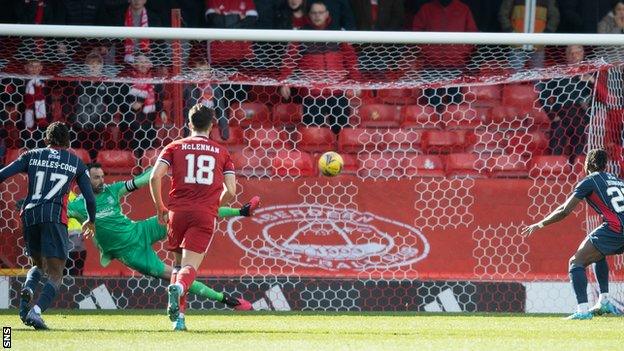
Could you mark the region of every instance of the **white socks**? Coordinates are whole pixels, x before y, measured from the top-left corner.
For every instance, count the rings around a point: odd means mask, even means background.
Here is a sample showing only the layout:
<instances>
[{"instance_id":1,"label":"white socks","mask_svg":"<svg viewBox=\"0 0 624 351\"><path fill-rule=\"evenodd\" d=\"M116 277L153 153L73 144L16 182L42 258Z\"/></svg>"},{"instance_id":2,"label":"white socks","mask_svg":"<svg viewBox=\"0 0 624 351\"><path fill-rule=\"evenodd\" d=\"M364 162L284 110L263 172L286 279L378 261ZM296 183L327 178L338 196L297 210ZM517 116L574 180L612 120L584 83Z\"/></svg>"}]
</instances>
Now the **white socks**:
<instances>
[{"instance_id":1,"label":"white socks","mask_svg":"<svg viewBox=\"0 0 624 351\"><path fill-rule=\"evenodd\" d=\"M599 302L602 304L604 304L608 302L609 298L609 293L600 293L599 298Z\"/></svg>"},{"instance_id":2,"label":"white socks","mask_svg":"<svg viewBox=\"0 0 624 351\"><path fill-rule=\"evenodd\" d=\"M582 313L587 313L589 308L588 303L582 303L577 305L577 312Z\"/></svg>"}]
</instances>

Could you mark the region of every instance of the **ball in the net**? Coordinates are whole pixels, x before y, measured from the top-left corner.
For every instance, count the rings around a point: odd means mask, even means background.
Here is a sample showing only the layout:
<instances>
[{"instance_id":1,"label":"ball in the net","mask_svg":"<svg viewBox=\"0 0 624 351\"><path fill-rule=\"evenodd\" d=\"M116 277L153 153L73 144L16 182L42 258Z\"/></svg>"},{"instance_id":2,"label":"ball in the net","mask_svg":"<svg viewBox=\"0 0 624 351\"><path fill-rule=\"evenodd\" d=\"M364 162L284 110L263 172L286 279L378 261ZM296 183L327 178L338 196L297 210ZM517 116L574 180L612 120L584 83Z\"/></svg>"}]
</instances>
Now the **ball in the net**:
<instances>
[{"instance_id":1,"label":"ball in the net","mask_svg":"<svg viewBox=\"0 0 624 351\"><path fill-rule=\"evenodd\" d=\"M344 163L342 158L337 152L330 151L322 154L318 161L318 165L319 169L324 176L335 176L341 173Z\"/></svg>"}]
</instances>

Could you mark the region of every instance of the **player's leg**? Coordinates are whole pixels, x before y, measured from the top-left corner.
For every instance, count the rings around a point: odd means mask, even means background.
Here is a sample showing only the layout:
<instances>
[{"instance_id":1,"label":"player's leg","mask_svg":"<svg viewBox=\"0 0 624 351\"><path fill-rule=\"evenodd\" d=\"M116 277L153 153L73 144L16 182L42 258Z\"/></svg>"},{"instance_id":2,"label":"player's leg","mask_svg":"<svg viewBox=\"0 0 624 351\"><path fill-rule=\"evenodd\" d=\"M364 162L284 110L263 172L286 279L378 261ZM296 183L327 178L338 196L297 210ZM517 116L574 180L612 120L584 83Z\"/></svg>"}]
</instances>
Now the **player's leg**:
<instances>
[{"instance_id":1,"label":"player's leg","mask_svg":"<svg viewBox=\"0 0 624 351\"><path fill-rule=\"evenodd\" d=\"M189 290L195 280L197 270L203 259L204 253L200 253L185 249L183 248L180 267L177 272L175 280L168 288L169 300L172 306L172 308L177 300L178 305L178 312L174 322L174 330L186 330L185 322L186 298ZM169 318L173 318L171 314Z\"/></svg>"},{"instance_id":2,"label":"player's leg","mask_svg":"<svg viewBox=\"0 0 624 351\"><path fill-rule=\"evenodd\" d=\"M33 326L36 329L48 329L41 317L41 313L45 312L51 304L58 293L59 288L61 284L69 246L67 229L66 225L55 223L46 223L41 225L41 255L43 259L44 272L47 276L47 280L36 303L28 313L26 317L26 323Z\"/></svg>"},{"instance_id":3,"label":"player's leg","mask_svg":"<svg viewBox=\"0 0 624 351\"><path fill-rule=\"evenodd\" d=\"M181 246L186 232L191 224L192 218L186 218L184 213L169 211L169 219L166 246L167 250L174 252L175 256L175 264L172 272L170 284L167 289L168 295L167 313L171 321L175 323L178 319L180 311L180 299L182 291L178 287L176 284L182 260L181 252L182 253ZM175 331L180 329L174 326Z\"/></svg>"},{"instance_id":4,"label":"player's leg","mask_svg":"<svg viewBox=\"0 0 624 351\"><path fill-rule=\"evenodd\" d=\"M155 251L150 247L145 248L129 250L117 254L117 259L128 267L144 275L165 279L173 284L176 282L177 274L179 266L170 267L163 262ZM202 297L211 300L224 303L231 307L235 307L237 304L231 302L236 300L225 296L225 294L215 291L199 281L194 281L189 288L188 292ZM181 255L176 253L177 257Z\"/></svg>"},{"instance_id":5,"label":"player's leg","mask_svg":"<svg viewBox=\"0 0 624 351\"><path fill-rule=\"evenodd\" d=\"M31 259L33 262L31 269L27 273L26 280L20 293L19 314L20 318L24 323L27 315L30 309L30 303L39 285L39 283L43 274L43 262L39 252L35 253L31 253Z\"/></svg>"},{"instance_id":6,"label":"player's leg","mask_svg":"<svg viewBox=\"0 0 624 351\"><path fill-rule=\"evenodd\" d=\"M39 283L43 274L43 262L41 256L41 235L38 224L33 226L25 227L23 233L24 239L26 246L27 252L32 261L32 268L28 271L25 282L20 293L19 315L23 323L30 309L30 303L39 286Z\"/></svg>"},{"instance_id":7,"label":"player's leg","mask_svg":"<svg viewBox=\"0 0 624 351\"><path fill-rule=\"evenodd\" d=\"M596 249L604 255L616 255L624 252L624 238L620 233L612 231L606 226L601 226L593 231L588 237ZM598 303L589 311L595 314L603 314L605 313L620 314L620 312L611 302L609 298L608 291L609 268L605 258L597 261L594 267L595 272L600 288L600 295Z\"/></svg>"},{"instance_id":8,"label":"player's leg","mask_svg":"<svg viewBox=\"0 0 624 351\"><path fill-rule=\"evenodd\" d=\"M591 319L592 315L589 311L587 292L587 287L588 283L585 269L590 264L598 261L604 258L604 256L593 244L588 236L581 244L574 255L569 259L569 273L571 281L577 300L577 311L572 315L567 318L572 319Z\"/></svg>"},{"instance_id":9,"label":"player's leg","mask_svg":"<svg viewBox=\"0 0 624 351\"><path fill-rule=\"evenodd\" d=\"M154 216L138 222L137 223L137 229L140 235L145 238L147 244L150 245L165 239L167 235L167 230L166 226L160 225L156 216Z\"/></svg>"},{"instance_id":10,"label":"player's leg","mask_svg":"<svg viewBox=\"0 0 624 351\"><path fill-rule=\"evenodd\" d=\"M600 292L599 299L594 306L590 309L590 313L594 315L600 315L608 313L618 314L618 310L611 302L609 298L609 267L605 257L601 260L597 261L594 265L594 273L598 282Z\"/></svg>"},{"instance_id":11,"label":"player's leg","mask_svg":"<svg viewBox=\"0 0 624 351\"><path fill-rule=\"evenodd\" d=\"M243 205L240 209L227 207L220 207L218 210L218 217L221 218L239 216L245 216L247 217L252 216L255 210L260 204L260 196L254 196L251 200Z\"/></svg>"}]
</instances>

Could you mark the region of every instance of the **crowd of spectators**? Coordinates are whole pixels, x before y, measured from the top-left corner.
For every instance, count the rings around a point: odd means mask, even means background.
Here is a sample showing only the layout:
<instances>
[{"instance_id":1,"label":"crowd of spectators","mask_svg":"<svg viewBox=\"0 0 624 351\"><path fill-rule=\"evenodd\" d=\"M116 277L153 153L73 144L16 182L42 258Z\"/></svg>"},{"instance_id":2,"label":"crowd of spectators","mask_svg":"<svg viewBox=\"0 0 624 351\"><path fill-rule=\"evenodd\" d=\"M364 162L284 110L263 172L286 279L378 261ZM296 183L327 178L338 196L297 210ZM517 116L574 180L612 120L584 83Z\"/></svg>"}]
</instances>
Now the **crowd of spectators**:
<instances>
[{"instance_id":1,"label":"crowd of spectators","mask_svg":"<svg viewBox=\"0 0 624 351\"><path fill-rule=\"evenodd\" d=\"M288 0L81 0L3 0L3 10L0 14L0 23L90 25L123 26L132 21L134 25L171 26L171 8L181 8L184 27L242 28L283 29L291 28L289 14L299 12L294 16L303 22L301 10L306 11L305 1ZM324 0L332 20L329 29L360 30L411 30L415 27L414 20L422 10L432 14L445 16L443 22L452 23L457 22L456 16L466 17L464 4L477 29L484 32L499 32L524 31L523 26L517 26L524 16L524 0L342 0ZM590 33L601 32L622 33L621 10L613 0L584 1L580 0L536 0L535 32ZM295 21L291 27L303 27ZM144 13L136 11L144 7Z\"/></svg>"}]
</instances>

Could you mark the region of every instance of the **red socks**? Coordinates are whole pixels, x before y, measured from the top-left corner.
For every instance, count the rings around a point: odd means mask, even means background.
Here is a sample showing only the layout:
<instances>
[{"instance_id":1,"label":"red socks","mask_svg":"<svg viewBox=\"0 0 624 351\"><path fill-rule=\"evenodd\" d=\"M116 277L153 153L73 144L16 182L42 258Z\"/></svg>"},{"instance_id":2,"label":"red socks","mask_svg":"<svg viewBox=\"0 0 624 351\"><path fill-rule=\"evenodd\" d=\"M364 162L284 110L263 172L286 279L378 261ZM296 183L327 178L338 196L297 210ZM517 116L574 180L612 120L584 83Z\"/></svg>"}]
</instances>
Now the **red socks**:
<instances>
[{"instance_id":1,"label":"red socks","mask_svg":"<svg viewBox=\"0 0 624 351\"><path fill-rule=\"evenodd\" d=\"M185 295L195 279L197 273L195 269L190 265L186 265L178 271L176 279L176 283L179 283L183 288L183 295Z\"/></svg>"}]
</instances>

